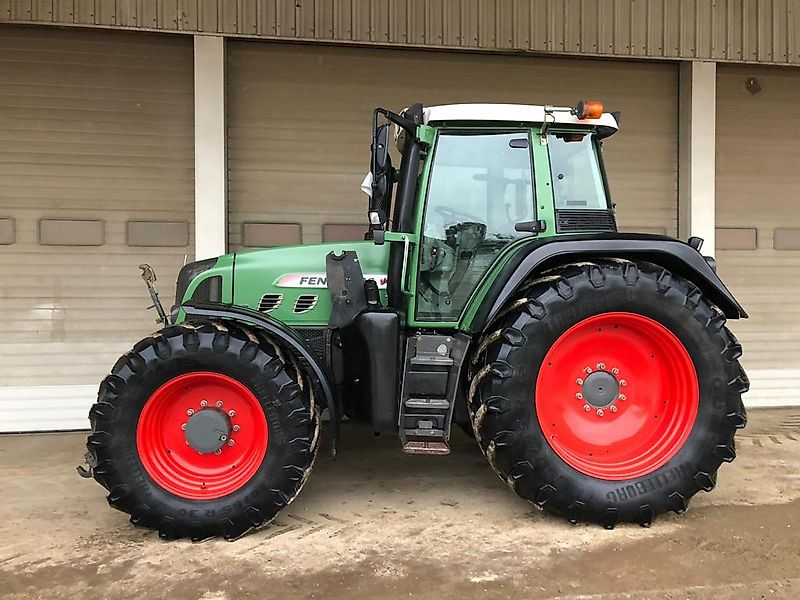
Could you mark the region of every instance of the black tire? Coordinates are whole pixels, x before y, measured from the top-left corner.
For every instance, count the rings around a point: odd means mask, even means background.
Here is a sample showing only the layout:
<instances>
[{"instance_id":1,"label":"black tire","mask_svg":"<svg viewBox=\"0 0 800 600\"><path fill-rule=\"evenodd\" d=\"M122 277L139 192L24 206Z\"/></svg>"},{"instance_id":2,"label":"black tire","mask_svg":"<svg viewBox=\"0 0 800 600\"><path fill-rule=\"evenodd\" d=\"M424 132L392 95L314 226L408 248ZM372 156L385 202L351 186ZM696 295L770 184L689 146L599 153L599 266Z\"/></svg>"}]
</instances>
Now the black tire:
<instances>
[{"instance_id":1,"label":"black tire","mask_svg":"<svg viewBox=\"0 0 800 600\"><path fill-rule=\"evenodd\" d=\"M606 264L567 265L545 274L540 280L531 282L496 322L471 360L471 381L468 403L476 436L491 465L518 495L574 523L580 521L598 522L610 529L618 522L636 522L648 527L656 515L669 511L684 513L690 498L700 490L709 491L715 486L718 466L735 458L734 432L747 424L741 397L750 384L739 364L741 346L725 326L726 318L702 296L694 285L653 264L611 260ZM698 414L686 441L667 463L642 477L612 481L586 475L563 461L547 440L538 419L534 398L538 373L545 355L561 334L580 321L594 315L615 311L637 313L664 325L683 343L694 365L699 385Z\"/></svg>"},{"instance_id":2,"label":"black tire","mask_svg":"<svg viewBox=\"0 0 800 600\"><path fill-rule=\"evenodd\" d=\"M311 470L318 446L319 421L310 386L296 363L265 339L257 337L252 331L230 324L214 323L198 324L187 323L168 327L139 342L131 351L121 357L100 385L97 402L90 410L91 433L86 443L95 465L92 470L95 480L109 491L107 500L112 507L129 514L134 525L157 529L161 538L188 537L195 541L217 536L234 539L251 529L267 523L298 494ZM212 371L232 378L243 384L254 394L269 423L269 446L257 471L243 486L227 495L211 500L193 500L174 495L158 485L146 471L138 454L136 436L139 415L153 392L169 379L195 371Z\"/></svg>"}]
</instances>

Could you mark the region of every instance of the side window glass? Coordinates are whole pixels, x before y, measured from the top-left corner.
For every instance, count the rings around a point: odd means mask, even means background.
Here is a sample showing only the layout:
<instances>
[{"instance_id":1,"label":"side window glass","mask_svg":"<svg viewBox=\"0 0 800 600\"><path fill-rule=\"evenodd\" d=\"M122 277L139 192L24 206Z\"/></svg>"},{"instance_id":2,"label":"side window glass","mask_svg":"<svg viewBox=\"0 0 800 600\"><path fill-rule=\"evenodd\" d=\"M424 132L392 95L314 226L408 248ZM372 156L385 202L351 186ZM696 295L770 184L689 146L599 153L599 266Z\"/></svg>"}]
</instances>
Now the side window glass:
<instances>
[{"instance_id":1,"label":"side window glass","mask_svg":"<svg viewBox=\"0 0 800 600\"><path fill-rule=\"evenodd\" d=\"M515 231L515 223L534 220L533 184L530 151L527 132L440 134L436 147L428 189L421 249L417 296L417 319L451 321L457 320L475 286L503 248L516 238L529 234Z\"/></svg>"},{"instance_id":2,"label":"side window glass","mask_svg":"<svg viewBox=\"0 0 800 600\"><path fill-rule=\"evenodd\" d=\"M599 162L592 134L579 132L550 133L548 140L555 209L607 209L608 205Z\"/></svg>"}]
</instances>

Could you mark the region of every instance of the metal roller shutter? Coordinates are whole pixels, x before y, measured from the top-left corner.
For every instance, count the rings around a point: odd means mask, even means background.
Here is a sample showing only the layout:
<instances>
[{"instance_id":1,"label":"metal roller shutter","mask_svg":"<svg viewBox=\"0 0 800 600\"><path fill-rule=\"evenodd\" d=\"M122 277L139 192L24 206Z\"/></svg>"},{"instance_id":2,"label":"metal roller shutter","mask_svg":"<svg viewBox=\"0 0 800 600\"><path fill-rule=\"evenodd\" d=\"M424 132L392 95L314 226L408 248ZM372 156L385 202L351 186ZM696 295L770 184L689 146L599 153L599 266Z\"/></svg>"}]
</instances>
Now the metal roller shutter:
<instances>
[{"instance_id":1,"label":"metal roller shutter","mask_svg":"<svg viewBox=\"0 0 800 600\"><path fill-rule=\"evenodd\" d=\"M99 382L120 355L155 327L137 265L149 261L158 273L164 300L169 303L176 274L190 248L193 205L193 73L190 37L0 26L0 223L7 235L0 246L2 269L0 312L3 316L3 333L0 342L0 431L63 429L89 426L86 416ZM178 236L164 241L153 240L152 227Z\"/></svg>"},{"instance_id":2,"label":"metal roller shutter","mask_svg":"<svg viewBox=\"0 0 800 600\"><path fill-rule=\"evenodd\" d=\"M800 233L799 193L800 187L800 157L797 152L800 117L796 110L800 89L800 71L780 68L725 66L719 65L717 81L717 151L716 202L717 226L733 241L731 249L717 249L719 273L750 314L750 320L731 323L744 348L743 365L751 379L751 391L745 398L749 405L773 405L795 403L800 382ZM748 240L742 239L741 230L755 230L755 248L748 250ZM747 90L746 81L755 76L761 89L754 94ZM736 236L729 235L731 229L738 230Z\"/></svg>"},{"instance_id":3,"label":"metal roller shutter","mask_svg":"<svg viewBox=\"0 0 800 600\"><path fill-rule=\"evenodd\" d=\"M240 244L243 221L302 222L304 243L320 242L324 223L364 223L365 199L358 189L368 165L371 109L380 105L397 110L412 103L499 102L572 105L580 98L600 98L610 110L623 111L622 130L605 145L605 154L621 228L676 233L677 161L677 65L652 62L597 61L476 54L303 46L231 41L228 48L228 129L230 241L234 249Z\"/></svg>"}]
</instances>

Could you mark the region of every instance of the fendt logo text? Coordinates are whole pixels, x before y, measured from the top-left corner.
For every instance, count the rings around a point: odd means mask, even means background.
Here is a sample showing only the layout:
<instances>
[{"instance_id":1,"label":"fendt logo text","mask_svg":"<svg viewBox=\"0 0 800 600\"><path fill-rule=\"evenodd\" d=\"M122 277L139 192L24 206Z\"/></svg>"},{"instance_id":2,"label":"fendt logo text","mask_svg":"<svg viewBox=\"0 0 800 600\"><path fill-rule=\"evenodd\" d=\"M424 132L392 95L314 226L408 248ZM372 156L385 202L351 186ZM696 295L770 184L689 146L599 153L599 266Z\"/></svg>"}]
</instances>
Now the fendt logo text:
<instances>
[{"instance_id":1,"label":"fendt logo text","mask_svg":"<svg viewBox=\"0 0 800 600\"><path fill-rule=\"evenodd\" d=\"M327 288L327 277L325 274L313 273L292 273L286 274L280 277L276 284L277 287L286 288ZM379 288L385 289L387 285L387 275L383 274L365 274L363 279L371 279L377 282Z\"/></svg>"}]
</instances>

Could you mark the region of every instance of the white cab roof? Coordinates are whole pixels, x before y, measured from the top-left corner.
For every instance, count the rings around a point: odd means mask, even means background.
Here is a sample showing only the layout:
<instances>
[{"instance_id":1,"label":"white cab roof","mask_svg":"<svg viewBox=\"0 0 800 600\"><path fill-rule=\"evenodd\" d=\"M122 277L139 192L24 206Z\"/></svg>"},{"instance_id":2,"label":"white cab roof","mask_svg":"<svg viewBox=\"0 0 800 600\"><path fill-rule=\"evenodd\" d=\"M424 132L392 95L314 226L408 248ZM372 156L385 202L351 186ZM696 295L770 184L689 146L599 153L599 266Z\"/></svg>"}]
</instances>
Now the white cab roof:
<instances>
[{"instance_id":1,"label":"white cab roof","mask_svg":"<svg viewBox=\"0 0 800 600\"><path fill-rule=\"evenodd\" d=\"M446 122L490 122L543 123L545 118L545 107L541 105L498 104L475 103L477 104L457 104L434 106L424 108L423 120L427 124ZM604 112L599 119L590 119L580 120L571 114L569 107L547 107L553 109L553 116L556 124L580 124L609 127L618 130L618 124L612 114ZM549 114L548 121L552 122Z\"/></svg>"}]
</instances>

